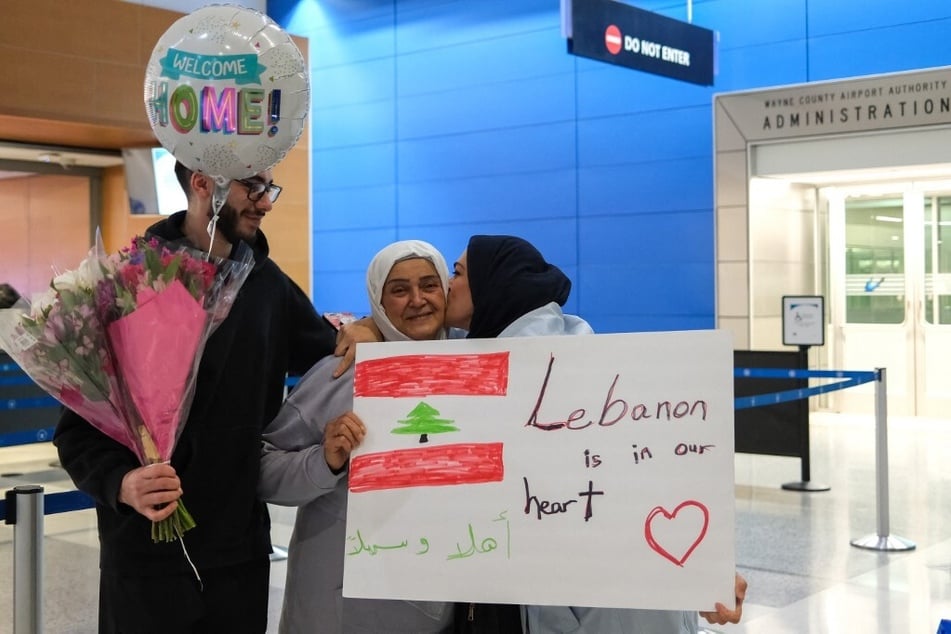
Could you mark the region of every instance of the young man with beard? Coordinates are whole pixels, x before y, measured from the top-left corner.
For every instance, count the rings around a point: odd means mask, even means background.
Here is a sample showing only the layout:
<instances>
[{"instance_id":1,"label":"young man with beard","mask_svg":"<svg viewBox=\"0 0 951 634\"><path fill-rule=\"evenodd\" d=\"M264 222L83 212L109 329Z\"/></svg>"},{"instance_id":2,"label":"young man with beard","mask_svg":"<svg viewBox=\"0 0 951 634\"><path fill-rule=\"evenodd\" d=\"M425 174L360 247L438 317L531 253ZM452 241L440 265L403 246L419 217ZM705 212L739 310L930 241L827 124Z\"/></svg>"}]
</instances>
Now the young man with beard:
<instances>
[{"instance_id":1,"label":"young man with beard","mask_svg":"<svg viewBox=\"0 0 951 634\"><path fill-rule=\"evenodd\" d=\"M190 246L224 258L239 259L246 250L253 251L254 265L228 315L209 338L200 363L191 410L169 464L140 466L134 454L91 426L71 411L64 412L53 438L62 464L78 488L95 499L100 539L100 633L198 632L261 633L266 632L271 548L267 507L257 496L262 427L274 418L282 404L286 374L304 374L316 361L335 352L335 331L320 317L303 291L268 257L268 243L259 226L281 192L269 169L246 179L230 181L227 200L220 212L213 243L207 232L215 186L213 178L176 164L176 174L188 198L188 208L154 224L147 232L170 243ZM150 537L151 523L171 515L182 495L197 524L180 542L153 543ZM184 546L197 571L200 582L183 553Z\"/></svg>"}]
</instances>

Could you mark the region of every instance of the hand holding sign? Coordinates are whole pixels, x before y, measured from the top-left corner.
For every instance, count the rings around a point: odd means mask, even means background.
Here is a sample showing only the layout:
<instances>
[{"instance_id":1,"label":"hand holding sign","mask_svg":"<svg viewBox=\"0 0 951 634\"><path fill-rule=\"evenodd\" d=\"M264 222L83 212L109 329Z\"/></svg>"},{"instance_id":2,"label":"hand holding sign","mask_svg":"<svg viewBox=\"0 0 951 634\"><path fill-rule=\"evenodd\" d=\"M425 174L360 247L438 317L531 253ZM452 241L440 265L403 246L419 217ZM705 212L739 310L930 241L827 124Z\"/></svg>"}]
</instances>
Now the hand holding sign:
<instances>
[{"instance_id":1,"label":"hand holding sign","mask_svg":"<svg viewBox=\"0 0 951 634\"><path fill-rule=\"evenodd\" d=\"M309 80L304 59L289 35L263 13L233 5L209 5L181 18L172 25L156 44L148 64L145 81L145 106L154 133L165 148L190 170L229 179L242 179L266 170L277 164L299 139L309 107Z\"/></svg>"}]
</instances>

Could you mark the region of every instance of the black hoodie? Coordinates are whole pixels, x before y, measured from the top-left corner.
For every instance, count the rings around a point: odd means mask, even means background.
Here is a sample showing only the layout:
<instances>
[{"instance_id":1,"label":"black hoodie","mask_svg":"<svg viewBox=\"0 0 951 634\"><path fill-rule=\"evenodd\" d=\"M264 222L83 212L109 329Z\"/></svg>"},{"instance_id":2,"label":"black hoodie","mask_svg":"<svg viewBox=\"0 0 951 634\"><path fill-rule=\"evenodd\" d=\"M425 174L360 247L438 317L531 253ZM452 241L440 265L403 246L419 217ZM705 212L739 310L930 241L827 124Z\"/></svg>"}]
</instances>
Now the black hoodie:
<instances>
[{"instance_id":1,"label":"black hoodie","mask_svg":"<svg viewBox=\"0 0 951 634\"><path fill-rule=\"evenodd\" d=\"M316 312L308 297L268 256L268 244L260 231L253 248L255 263L228 316L209 338L200 364L192 407L170 462L182 480L183 502L198 524L184 535L184 543L198 570L244 563L270 553L270 522L266 507L256 496L262 428L277 414L283 399L285 374L303 374L313 363L334 351L335 332ZM124 574L157 575L191 573L178 543L153 543L150 538L151 522L117 499L122 479L126 472L139 466L134 454L92 427L72 411L66 410L59 422L53 439L63 466L77 487L95 499L101 547L100 568ZM182 230L185 212L180 212L151 226L147 234L187 245ZM235 249L245 249L250 246L240 242Z\"/></svg>"}]
</instances>

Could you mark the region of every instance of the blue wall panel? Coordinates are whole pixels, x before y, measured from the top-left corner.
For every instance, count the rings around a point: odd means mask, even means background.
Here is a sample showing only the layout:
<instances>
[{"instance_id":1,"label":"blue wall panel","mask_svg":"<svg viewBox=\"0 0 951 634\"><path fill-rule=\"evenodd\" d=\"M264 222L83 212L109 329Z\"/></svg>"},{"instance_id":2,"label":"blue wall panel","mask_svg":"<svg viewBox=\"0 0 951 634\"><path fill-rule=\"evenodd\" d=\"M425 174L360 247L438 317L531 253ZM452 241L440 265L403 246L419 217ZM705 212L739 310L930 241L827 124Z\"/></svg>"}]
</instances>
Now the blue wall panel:
<instances>
[{"instance_id":1,"label":"blue wall panel","mask_svg":"<svg viewBox=\"0 0 951 634\"><path fill-rule=\"evenodd\" d=\"M422 225L435 222L454 223L477 223L483 221L523 220L562 217L574 218L576 206L575 196L576 188L575 170L557 170L553 171L509 174L495 176L401 184L399 191L400 222L407 225Z\"/></svg>"},{"instance_id":2,"label":"blue wall panel","mask_svg":"<svg viewBox=\"0 0 951 634\"><path fill-rule=\"evenodd\" d=\"M312 107L316 110L323 108L362 103L391 100L393 96L393 90L395 73L393 60L384 58L343 66L336 66L312 71L311 80Z\"/></svg>"},{"instance_id":3,"label":"blue wall panel","mask_svg":"<svg viewBox=\"0 0 951 634\"><path fill-rule=\"evenodd\" d=\"M951 44L948 39L951 28L951 18L913 24L896 25L892 27L844 33L838 35L816 38L811 42L809 50L813 80L817 80L900 71L951 64ZM951 13L951 2L947 10Z\"/></svg>"},{"instance_id":4,"label":"blue wall panel","mask_svg":"<svg viewBox=\"0 0 951 634\"><path fill-rule=\"evenodd\" d=\"M487 131L461 135L442 136L402 141L397 147L400 182L412 182L527 172L558 170L573 167L575 163L574 124L567 122L560 124L554 124Z\"/></svg>"},{"instance_id":5,"label":"blue wall panel","mask_svg":"<svg viewBox=\"0 0 951 634\"><path fill-rule=\"evenodd\" d=\"M337 5L316 0L269 0L267 11L270 17L292 34L308 38L311 70L332 66L348 65L363 61L391 57L395 46L394 19L394 7L392 3L369 3L359 8L343 4Z\"/></svg>"},{"instance_id":6,"label":"blue wall panel","mask_svg":"<svg viewBox=\"0 0 951 634\"><path fill-rule=\"evenodd\" d=\"M497 39L512 34L559 25L557 4L549 0L478 0L404 0L396 2L397 31L400 53L437 48L449 48L469 42Z\"/></svg>"},{"instance_id":7,"label":"blue wall panel","mask_svg":"<svg viewBox=\"0 0 951 634\"><path fill-rule=\"evenodd\" d=\"M431 242L439 248L450 263L456 259L466 247L469 237L478 234L516 234L532 242L551 261L567 272L578 264L576 234L577 228L574 220L547 219L543 220L508 222L500 221L427 227L413 229L412 235L401 235L400 239L417 237Z\"/></svg>"},{"instance_id":8,"label":"blue wall panel","mask_svg":"<svg viewBox=\"0 0 951 634\"><path fill-rule=\"evenodd\" d=\"M570 75L573 67L571 58L565 54L565 45L556 23L543 30L498 37L447 47L432 48L399 55L397 59L400 81L398 89L400 96L435 93L473 85L490 85L552 75ZM511 63L516 58L519 63Z\"/></svg>"},{"instance_id":9,"label":"blue wall panel","mask_svg":"<svg viewBox=\"0 0 951 634\"><path fill-rule=\"evenodd\" d=\"M320 283L315 289L313 300L318 312L352 312L360 317L369 314L369 305L367 300L365 280L365 264L363 269L343 272L331 271L321 272Z\"/></svg>"},{"instance_id":10,"label":"blue wall panel","mask_svg":"<svg viewBox=\"0 0 951 634\"><path fill-rule=\"evenodd\" d=\"M302 34L309 38L309 51L312 70L343 66L392 57L395 46L395 36L391 29L393 22L393 15L383 15L354 22L341 22L331 25L319 26L310 24L306 25L307 32Z\"/></svg>"},{"instance_id":11,"label":"blue wall panel","mask_svg":"<svg viewBox=\"0 0 951 634\"><path fill-rule=\"evenodd\" d=\"M897 25L907 25L914 30L928 22L947 19L949 15L949 5L947 0L916 0L912 2L833 2L831 1L809 3L809 31L811 36L815 37L891 27ZM918 44L926 44L923 40Z\"/></svg>"},{"instance_id":12,"label":"blue wall panel","mask_svg":"<svg viewBox=\"0 0 951 634\"><path fill-rule=\"evenodd\" d=\"M391 239L420 238L434 242L452 262L473 233L514 233L530 239L575 281L568 309L581 313L599 331L696 329L714 326L713 132L711 107L715 93L951 64L951 3L941 0L894 3L850 0L772 0L758 3L717 0L694 1L693 22L719 34L715 86L698 86L568 55L560 31L559 3L553 0L381 0L374 2L280 0L269 3L270 11L289 31L310 37L313 87L314 295L342 310L365 305L362 274L371 255ZM672 0L643 0L636 6L684 21L686 5Z\"/></svg>"},{"instance_id":13,"label":"blue wall panel","mask_svg":"<svg viewBox=\"0 0 951 634\"><path fill-rule=\"evenodd\" d=\"M584 265L625 267L635 263L648 262L674 265L679 262L698 264L708 263L714 256L714 241L711 237L712 225L710 214L704 211L626 216L615 216L586 219L579 223L580 258Z\"/></svg>"},{"instance_id":14,"label":"blue wall panel","mask_svg":"<svg viewBox=\"0 0 951 634\"><path fill-rule=\"evenodd\" d=\"M728 68L729 72L720 73L715 79L717 93L803 83L809 79L807 45L804 40L794 40L723 51L720 56L720 68Z\"/></svg>"},{"instance_id":15,"label":"blue wall panel","mask_svg":"<svg viewBox=\"0 0 951 634\"><path fill-rule=\"evenodd\" d=\"M508 85L479 85L442 92L400 98L397 103L399 116L397 137L401 139L447 135L490 129L573 121L575 115L574 94L571 78L566 76L545 76L512 82Z\"/></svg>"},{"instance_id":16,"label":"blue wall panel","mask_svg":"<svg viewBox=\"0 0 951 634\"><path fill-rule=\"evenodd\" d=\"M334 149L312 151L313 169L313 185L316 191L320 189L389 184L393 183L395 150L393 143L336 148Z\"/></svg>"},{"instance_id":17,"label":"blue wall panel","mask_svg":"<svg viewBox=\"0 0 951 634\"><path fill-rule=\"evenodd\" d=\"M703 106L586 120L578 122L578 163L586 167L651 162L693 156L710 157L713 137L709 122L710 106Z\"/></svg>"},{"instance_id":18,"label":"blue wall panel","mask_svg":"<svg viewBox=\"0 0 951 634\"><path fill-rule=\"evenodd\" d=\"M694 3L693 24L715 31L718 35L720 51L759 45L786 42L793 40L803 40L807 35L807 4L802 0L770 0L766 2L738 2L734 0L717 0L709 2ZM850 2L842 2L844 6Z\"/></svg>"},{"instance_id":19,"label":"blue wall panel","mask_svg":"<svg viewBox=\"0 0 951 634\"><path fill-rule=\"evenodd\" d=\"M396 209L396 188L394 184L341 188L316 189L313 198L313 229L318 232L348 229L391 227L396 225L397 220Z\"/></svg>"},{"instance_id":20,"label":"blue wall panel","mask_svg":"<svg viewBox=\"0 0 951 634\"><path fill-rule=\"evenodd\" d=\"M668 78L651 75L601 63L591 62L597 66L588 66L587 70L582 70L582 65L579 61L577 83L578 115L580 119L625 114L696 105L710 105L712 101L712 88L674 81Z\"/></svg>"},{"instance_id":21,"label":"blue wall panel","mask_svg":"<svg viewBox=\"0 0 951 634\"><path fill-rule=\"evenodd\" d=\"M697 157L687 159L655 161L616 166L579 169L579 215L584 216L624 215L634 213L707 209L712 213L712 157Z\"/></svg>"},{"instance_id":22,"label":"blue wall panel","mask_svg":"<svg viewBox=\"0 0 951 634\"><path fill-rule=\"evenodd\" d=\"M360 229L320 232L321 239L320 248L315 249L314 260L315 270L320 272L365 271L367 265L376 252L397 238L395 228L377 229L360 228Z\"/></svg>"},{"instance_id":23,"label":"blue wall panel","mask_svg":"<svg viewBox=\"0 0 951 634\"><path fill-rule=\"evenodd\" d=\"M311 124L313 131L312 148L321 149L392 141L395 136L395 110L393 101L389 100L316 109L312 112Z\"/></svg>"},{"instance_id":24,"label":"blue wall panel","mask_svg":"<svg viewBox=\"0 0 951 634\"><path fill-rule=\"evenodd\" d=\"M627 267L613 266L606 267L585 265L579 266L580 290L586 315L623 315L654 316L659 315L705 317L710 321L708 327L712 327L713 313L708 308L713 302L713 280L709 267L704 263L689 264L671 263L639 263L636 253L632 253ZM679 283L671 284L671 279L678 279Z\"/></svg>"}]
</instances>

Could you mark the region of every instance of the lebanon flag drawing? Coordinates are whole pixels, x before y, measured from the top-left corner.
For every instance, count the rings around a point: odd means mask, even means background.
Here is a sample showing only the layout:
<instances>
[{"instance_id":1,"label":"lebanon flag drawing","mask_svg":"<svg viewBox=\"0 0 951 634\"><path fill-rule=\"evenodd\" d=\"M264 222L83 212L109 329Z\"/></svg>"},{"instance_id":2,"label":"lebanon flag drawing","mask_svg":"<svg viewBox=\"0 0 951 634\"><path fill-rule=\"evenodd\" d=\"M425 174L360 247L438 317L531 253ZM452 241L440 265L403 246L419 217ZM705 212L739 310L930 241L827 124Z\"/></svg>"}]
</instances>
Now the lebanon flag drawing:
<instances>
[{"instance_id":1,"label":"lebanon flag drawing","mask_svg":"<svg viewBox=\"0 0 951 634\"><path fill-rule=\"evenodd\" d=\"M441 412L420 398L438 396L507 396L509 374L509 352L488 353L405 355L357 362L354 376L354 397L402 398L411 406L405 417L398 420L390 433L406 436L407 448L364 454L352 457L349 469L349 488L352 493L422 486L444 486L502 481L504 477L503 442L437 442L437 438L460 431L451 419L441 418Z\"/></svg>"}]
</instances>

